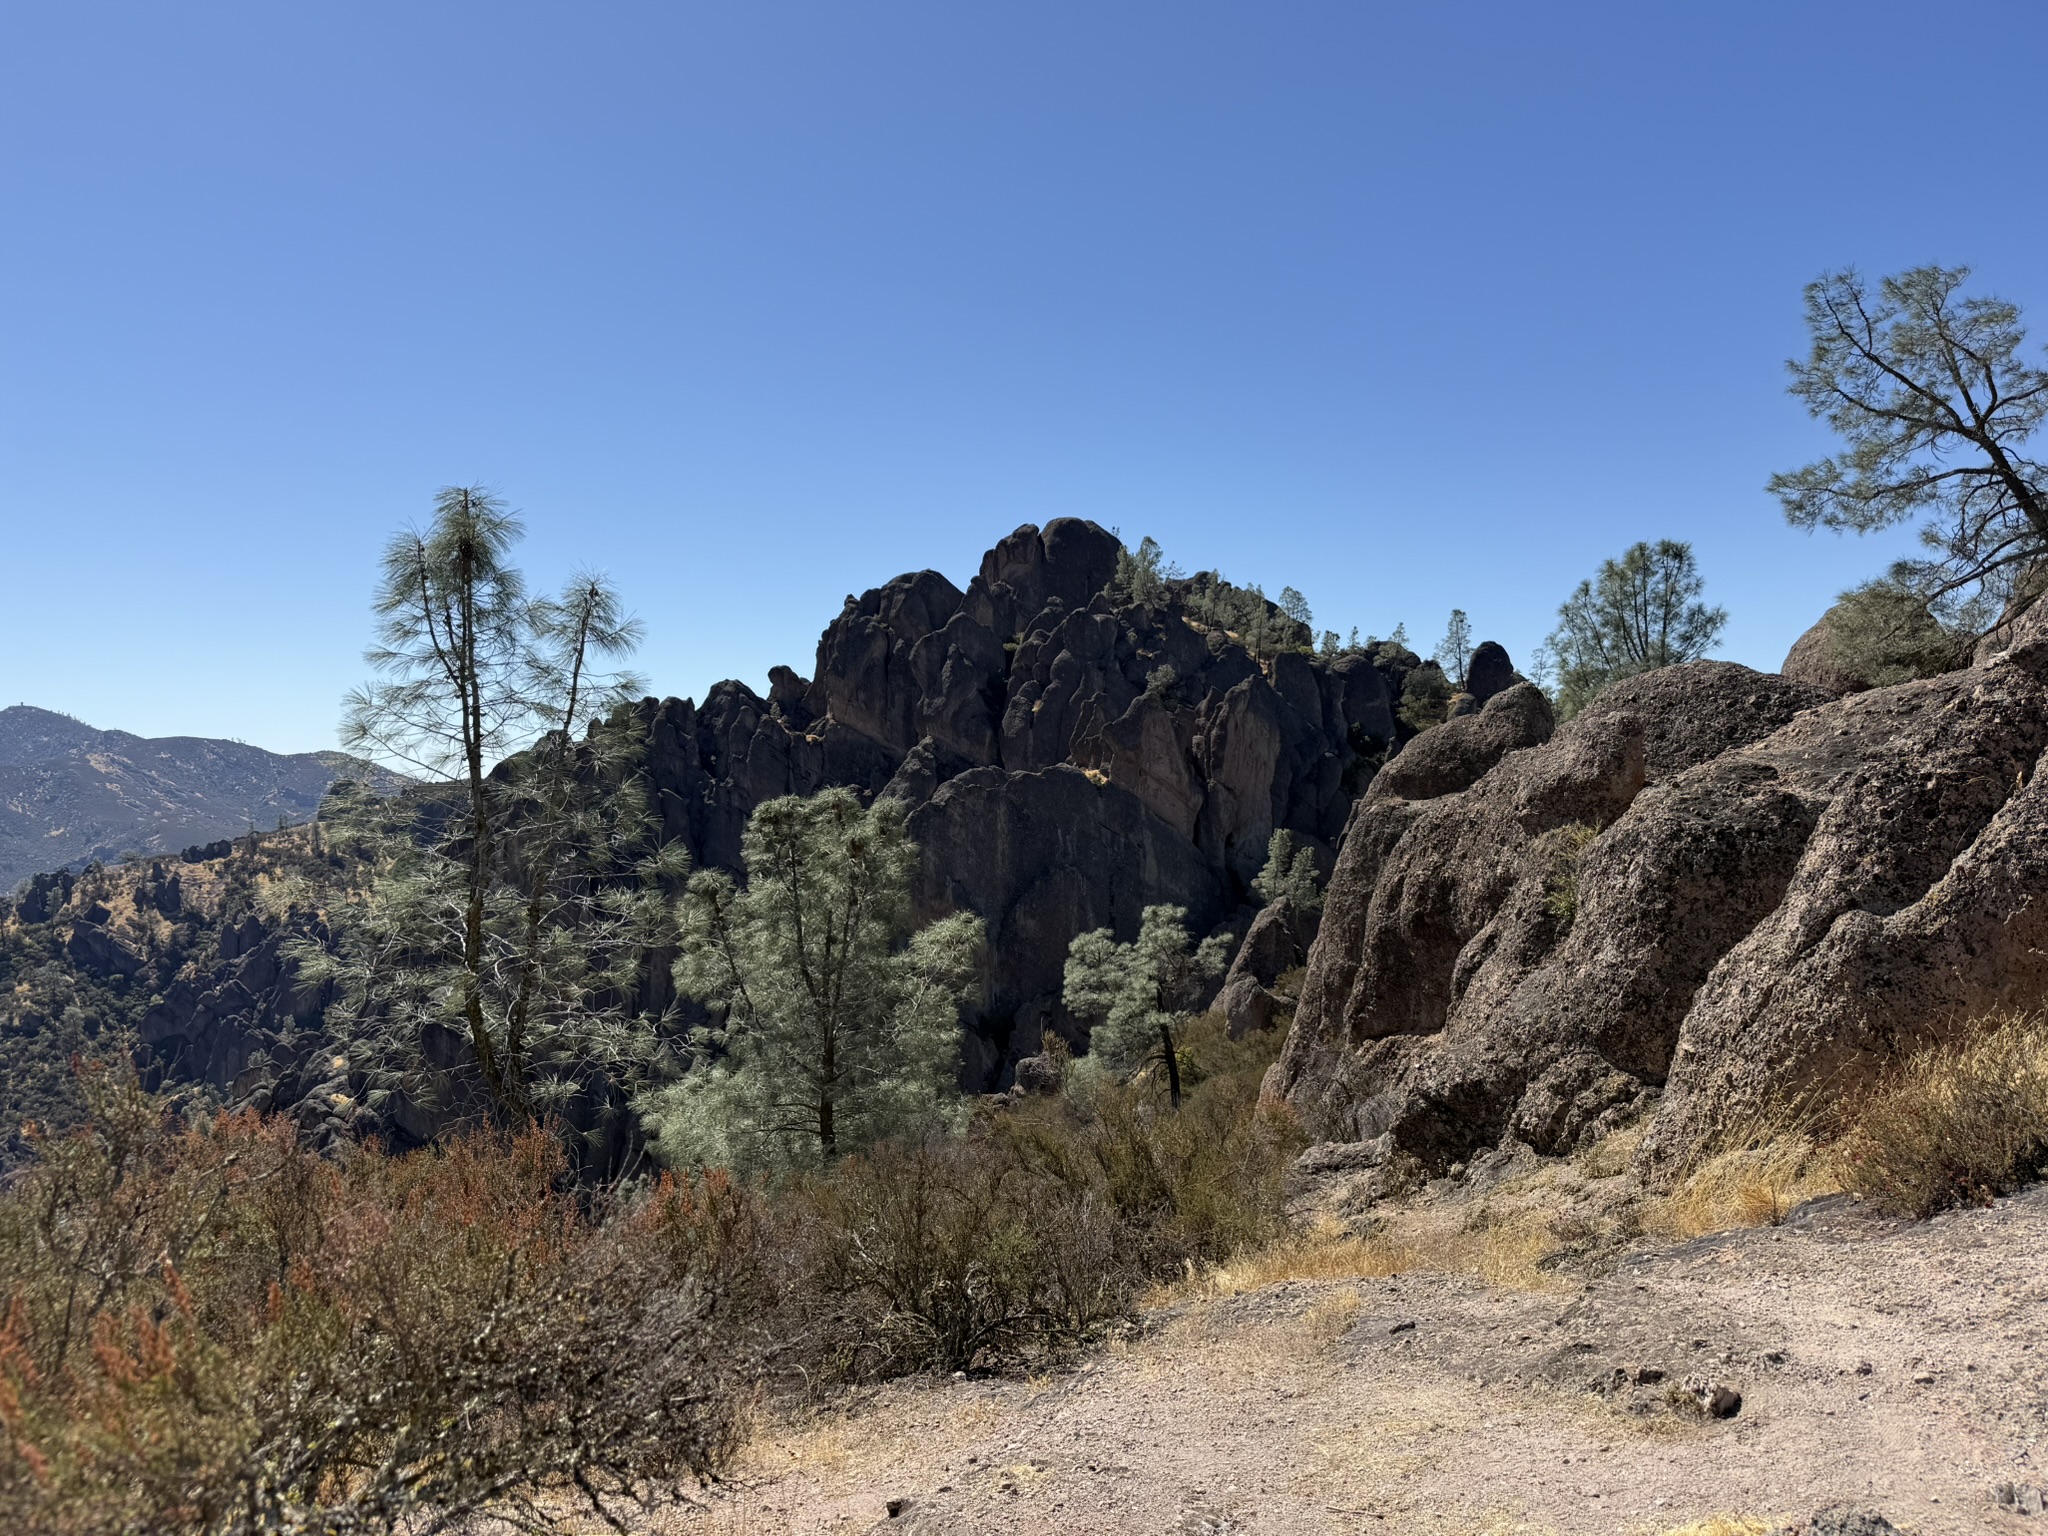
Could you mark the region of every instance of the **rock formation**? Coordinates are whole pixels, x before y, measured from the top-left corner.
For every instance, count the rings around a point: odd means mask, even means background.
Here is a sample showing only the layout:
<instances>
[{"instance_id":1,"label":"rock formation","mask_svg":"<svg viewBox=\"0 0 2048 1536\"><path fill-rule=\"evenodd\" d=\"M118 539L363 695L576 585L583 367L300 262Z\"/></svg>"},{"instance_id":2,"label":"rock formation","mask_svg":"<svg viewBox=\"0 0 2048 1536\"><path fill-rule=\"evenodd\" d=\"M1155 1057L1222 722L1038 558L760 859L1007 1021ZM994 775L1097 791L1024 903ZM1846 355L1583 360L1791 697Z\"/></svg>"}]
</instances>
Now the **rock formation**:
<instances>
[{"instance_id":1,"label":"rock formation","mask_svg":"<svg viewBox=\"0 0 2048 1536\"><path fill-rule=\"evenodd\" d=\"M1615 685L1555 734L1535 690L1514 688L1422 737L1381 774L1352 813L1293 1029L1268 1089L1294 1102L1318 1137L1406 1153L1437 1169L1507 1139L1553 1154L1656 1106L1644 1158L1670 1168L1788 1097L1847 1088L1908 1046L1992 1005L2038 998L2048 983L2048 800L2035 772L2048 742L2048 646L2034 645L1980 667L1840 698L1808 684L1710 661L1665 669Z\"/></svg>"},{"instance_id":2,"label":"rock formation","mask_svg":"<svg viewBox=\"0 0 2048 1536\"><path fill-rule=\"evenodd\" d=\"M1302 909L1284 895L1259 911L1230 965L1217 999L1233 1038L1268 1028L1295 1002L1275 989L1282 976L1304 965L1319 923L1319 913Z\"/></svg>"},{"instance_id":3,"label":"rock formation","mask_svg":"<svg viewBox=\"0 0 2048 1536\"><path fill-rule=\"evenodd\" d=\"M736 869L746 815L764 799L838 784L903 800L922 856L916 899L926 917L967 908L988 922L988 965L969 1076L974 1086L996 1087L1047 1027L1075 1034L1058 1001L1066 947L1075 934L1105 925L1131 937L1146 904L1183 905L1198 933L1251 921L1245 897L1277 827L1330 850L1383 751L1408 732L1394 720L1406 656L1318 658L1292 648L1256 657L1233 634L1200 622L1192 600L1211 578L1166 582L1148 603L1112 591L1120 542L1090 521L1062 519L1014 532L989 551L964 592L936 571L909 573L848 602L820 639L812 678L776 668L767 700L735 681L718 684L700 707L677 699L644 703L664 837L683 840L698 863Z\"/></svg>"},{"instance_id":4,"label":"rock formation","mask_svg":"<svg viewBox=\"0 0 2048 1536\"><path fill-rule=\"evenodd\" d=\"M1394 708L1417 658L1393 645L1321 659L1306 653L1307 629L1212 575L1160 582L1142 603L1114 587L1121 545L1094 523L1065 519L1017 530L988 553L964 591L932 570L903 575L848 602L821 636L811 677L775 667L765 698L738 682L718 683L703 700L642 701L658 837L683 843L695 864L737 870L746 818L765 799L839 785L904 801L922 857L915 896L926 918L964 907L983 916L990 936L982 1002L970 1019L964 1087L1001 1089L1049 1028L1081 1044L1059 1001L1066 948L1077 933L1106 925L1131 938L1147 904L1183 905L1196 932L1245 932L1256 916L1246 897L1275 830L1286 827L1328 861L1357 794L1408 731ZM12 911L92 995L80 1017L104 1014L141 1036L152 1081L200 1085L232 1101L292 1112L316 1141L364 1130L359 1081L323 1029L324 993L301 990L281 947L288 935L320 939L308 915L264 916L252 899L266 869L300 870L318 842L285 833L188 848L181 861L35 878ZM1299 960L1313 927L1290 917L1256 946L1246 1005L1270 1011L1272 982ZM57 1026L64 1004L57 985L0 1011L25 1040ZM401 1146L432 1134L431 1119L387 1099L372 1129ZM1256 611L1257 655L1231 626ZM431 819L439 802L419 790L419 815Z\"/></svg>"}]
</instances>

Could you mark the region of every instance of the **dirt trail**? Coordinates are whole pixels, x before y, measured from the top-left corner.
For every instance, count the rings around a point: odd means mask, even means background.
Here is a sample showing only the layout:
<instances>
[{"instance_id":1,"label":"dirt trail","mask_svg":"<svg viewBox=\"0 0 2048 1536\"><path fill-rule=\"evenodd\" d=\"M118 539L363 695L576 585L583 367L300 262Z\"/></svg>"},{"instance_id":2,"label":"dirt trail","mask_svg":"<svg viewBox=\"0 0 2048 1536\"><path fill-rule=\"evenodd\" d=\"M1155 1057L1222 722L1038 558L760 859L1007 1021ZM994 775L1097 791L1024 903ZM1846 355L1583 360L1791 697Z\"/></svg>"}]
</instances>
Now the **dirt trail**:
<instances>
[{"instance_id":1,"label":"dirt trail","mask_svg":"<svg viewBox=\"0 0 2048 1536\"><path fill-rule=\"evenodd\" d=\"M1997 1484L2048 1485L2048 1190L1910 1227L1867 1219L1840 1199L1814 1203L1787 1225L1637 1251L1604 1276L1531 1292L1439 1275L1280 1284L1159 1314L1146 1336L1106 1351L1075 1372L1041 1380L897 1384L833 1419L765 1435L711 1509L654 1528L667 1532L1159 1533L1636 1533L1665 1531L1719 1513L1788 1519L1840 1500L1879 1509L1908 1532L2048 1534L2048 1518L2004 1513L1989 1498ZM1669 1409L1670 1386L1698 1374L1741 1392L1740 1412L1715 1421Z\"/></svg>"}]
</instances>

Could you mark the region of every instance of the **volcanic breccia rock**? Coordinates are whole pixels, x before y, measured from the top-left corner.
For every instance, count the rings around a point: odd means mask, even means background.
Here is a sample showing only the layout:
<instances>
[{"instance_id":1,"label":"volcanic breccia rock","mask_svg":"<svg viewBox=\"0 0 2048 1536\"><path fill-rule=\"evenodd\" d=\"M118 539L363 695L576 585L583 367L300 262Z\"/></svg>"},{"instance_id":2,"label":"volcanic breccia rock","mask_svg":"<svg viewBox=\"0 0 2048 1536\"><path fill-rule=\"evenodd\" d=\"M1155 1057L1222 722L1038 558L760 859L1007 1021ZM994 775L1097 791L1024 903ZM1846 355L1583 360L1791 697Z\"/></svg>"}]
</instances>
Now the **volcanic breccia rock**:
<instances>
[{"instance_id":1,"label":"volcanic breccia rock","mask_svg":"<svg viewBox=\"0 0 2048 1536\"><path fill-rule=\"evenodd\" d=\"M1073 1031L1058 1003L1066 949L1075 934L1106 925L1131 938L1147 904L1182 905L1197 933L1250 926L1248 893L1274 831L1285 827L1329 857L1379 749L1408 733L1394 718L1403 672L1354 653L1328 660L1291 650L1262 661L1231 636L1191 619L1188 582L1166 582L1156 600L1139 604L1111 589L1121 545L1112 533L1081 519L1020 527L990 550L964 592L937 571L911 572L848 602L820 639L812 678L776 668L767 700L735 681L718 684L699 707L686 700L647 701L651 772L667 837L684 842L696 863L736 869L746 815L764 799L841 784L904 802L921 858L915 896L924 916L970 909L988 924L985 990L970 1019L968 1082L999 1087L1013 1061L1036 1050L1044 1027Z\"/></svg>"},{"instance_id":2,"label":"volcanic breccia rock","mask_svg":"<svg viewBox=\"0 0 2048 1536\"><path fill-rule=\"evenodd\" d=\"M1966 670L1849 696L1717 661L1666 668L1612 687L1560 730L1536 690L1519 687L1421 737L1377 778L1351 814L1295 1023L1267 1090L1293 1103L1317 1138L1405 1152L1436 1170L1506 1140L1556 1155L1654 1107L1641 1155L1649 1170L1670 1169L1786 1102L1847 1091L1916 1043L1938 1037L1989 1008L2037 1001L2048 986L2048 793L2037 776L2048 741L2048 643L2035 641Z\"/></svg>"}]
</instances>

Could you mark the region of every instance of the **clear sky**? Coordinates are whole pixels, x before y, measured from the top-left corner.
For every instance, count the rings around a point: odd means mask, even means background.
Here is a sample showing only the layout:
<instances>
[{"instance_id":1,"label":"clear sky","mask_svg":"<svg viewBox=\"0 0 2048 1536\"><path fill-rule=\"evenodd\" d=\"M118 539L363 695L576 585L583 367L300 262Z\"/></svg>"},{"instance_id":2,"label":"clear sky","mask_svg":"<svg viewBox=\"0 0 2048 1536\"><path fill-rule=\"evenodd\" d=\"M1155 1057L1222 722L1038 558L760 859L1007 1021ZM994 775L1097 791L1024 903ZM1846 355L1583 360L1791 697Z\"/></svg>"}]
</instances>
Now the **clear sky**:
<instances>
[{"instance_id":1,"label":"clear sky","mask_svg":"<svg viewBox=\"0 0 2048 1536\"><path fill-rule=\"evenodd\" d=\"M786 660L808 674L818 631L848 594L925 565L965 583L984 548L1017 524L1071 513L1159 539L1180 563L1306 593L1322 626L1435 639L1451 606L1524 656L1575 581L1637 538L1688 538L1730 620L1722 655L1769 668L1839 589L1878 570L1888 545L1788 531L1763 481L1827 447L1782 386L1804 284L1826 267L1964 263L2048 328L2048 220L2038 73L2048 54L2048 7L1767 4L947 3L139 3L0 6L0 705L24 700L139 733L231 735L286 751L332 745L339 694L359 677L376 549L446 482L489 482L528 516L527 568L550 584L581 561L609 570L650 632L639 663L661 693L690 694Z\"/></svg>"}]
</instances>

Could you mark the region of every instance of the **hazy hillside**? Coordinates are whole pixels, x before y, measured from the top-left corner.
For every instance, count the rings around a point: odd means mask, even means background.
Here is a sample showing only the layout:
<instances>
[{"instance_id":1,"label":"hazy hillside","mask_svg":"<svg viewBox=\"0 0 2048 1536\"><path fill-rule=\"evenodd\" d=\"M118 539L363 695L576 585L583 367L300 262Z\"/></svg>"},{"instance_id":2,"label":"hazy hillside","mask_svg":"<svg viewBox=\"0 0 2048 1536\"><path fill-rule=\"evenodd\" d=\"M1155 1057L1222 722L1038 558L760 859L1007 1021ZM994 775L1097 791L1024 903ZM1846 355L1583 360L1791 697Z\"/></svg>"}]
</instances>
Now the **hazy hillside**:
<instances>
[{"instance_id":1,"label":"hazy hillside","mask_svg":"<svg viewBox=\"0 0 2048 1536\"><path fill-rule=\"evenodd\" d=\"M59 713L20 704L0 711L0 893L32 874L114 858L125 852L160 853L309 816L330 783L346 774L371 774L391 788L399 781L339 752L282 755L237 742L189 737L147 739L123 731L103 731Z\"/></svg>"}]
</instances>

